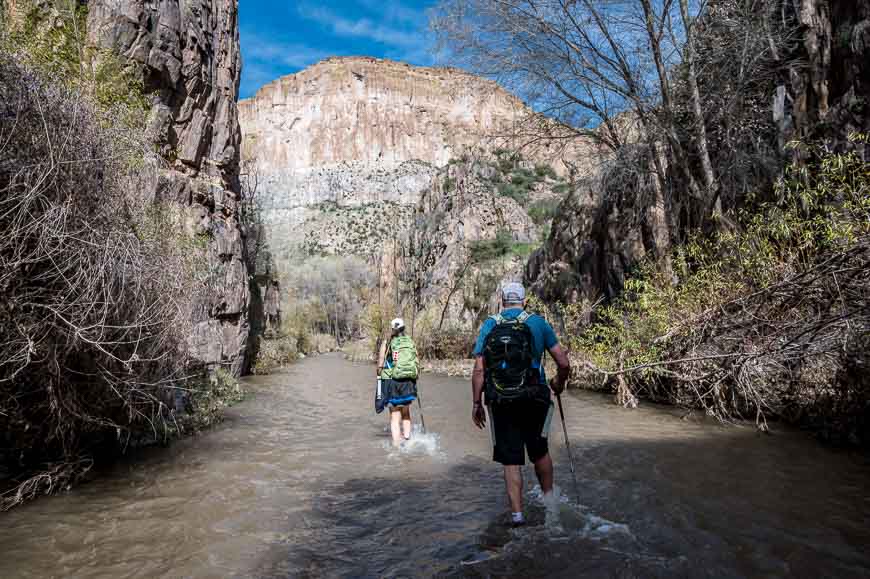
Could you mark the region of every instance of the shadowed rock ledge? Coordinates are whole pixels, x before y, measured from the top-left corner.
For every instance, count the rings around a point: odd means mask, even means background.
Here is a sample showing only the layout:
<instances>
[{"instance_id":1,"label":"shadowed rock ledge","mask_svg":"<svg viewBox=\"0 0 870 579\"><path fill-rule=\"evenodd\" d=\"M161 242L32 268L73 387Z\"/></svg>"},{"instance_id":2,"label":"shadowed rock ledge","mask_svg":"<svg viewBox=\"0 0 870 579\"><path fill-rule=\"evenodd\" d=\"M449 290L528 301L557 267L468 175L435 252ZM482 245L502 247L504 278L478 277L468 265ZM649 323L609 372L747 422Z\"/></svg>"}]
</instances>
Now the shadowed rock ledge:
<instances>
[{"instance_id":1,"label":"shadowed rock ledge","mask_svg":"<svg viewBox=\"0 0 870 579\"><path fill-rule=\"evenodd\" d=\"M149 126L159 152L170 167L161 172L153 190L143 194L186 205L188 228L207 239L208 264L214 291L194 308L193 355L211 368L221 366L237 375L242 371L249 326L247 316L249 304L248 274L243 252L245 234L240 223L240 198L239 167L241 139L236 105L241 68L237 0L165 0L145 3L140 0L91 0L88 4L88 43L113 51L139 64L145 93L153 95Z\"/></svg>"}]
</instances>

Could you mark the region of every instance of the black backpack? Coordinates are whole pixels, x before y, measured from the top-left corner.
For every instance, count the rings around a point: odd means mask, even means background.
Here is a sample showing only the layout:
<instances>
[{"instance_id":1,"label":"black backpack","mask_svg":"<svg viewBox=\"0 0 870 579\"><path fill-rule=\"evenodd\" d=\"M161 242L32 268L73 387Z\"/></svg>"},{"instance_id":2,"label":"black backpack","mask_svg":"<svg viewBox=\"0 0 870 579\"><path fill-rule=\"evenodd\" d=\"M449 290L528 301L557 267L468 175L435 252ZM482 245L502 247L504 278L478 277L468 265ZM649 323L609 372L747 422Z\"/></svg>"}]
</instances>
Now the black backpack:
<instances>
[{"instance_id":1,"label":"black backpack","mask_svg":"<svg viewBox=\"0 0 870 579\"><path fill-rule=\"evenodd\" d=\"M486 367L486 376L485 389L487 404L519 400L527 400L541 397L540 370L534 367L533 340L532 331L526 323L531 314L523 311L516 319L506 319L500 315L492 316L496 324L487 336L483 350Z\"/></svg>"}]
</instances>

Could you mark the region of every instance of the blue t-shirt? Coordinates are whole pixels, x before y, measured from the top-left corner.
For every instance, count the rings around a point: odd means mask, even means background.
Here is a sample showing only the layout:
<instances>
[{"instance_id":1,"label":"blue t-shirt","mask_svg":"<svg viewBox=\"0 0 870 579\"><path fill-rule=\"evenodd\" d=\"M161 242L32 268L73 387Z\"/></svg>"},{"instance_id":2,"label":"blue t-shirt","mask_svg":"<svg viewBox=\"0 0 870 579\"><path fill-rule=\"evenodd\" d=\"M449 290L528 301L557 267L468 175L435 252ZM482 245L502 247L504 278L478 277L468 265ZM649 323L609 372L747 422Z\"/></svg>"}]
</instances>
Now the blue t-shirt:
<instances>
[{"instance_id":1,"label":"blue t-shirt","mask_svg":"<svg viewBox=\"0 0 870 579\"><path fill-rule=\"evenodd\" d=\"M543 353L558 344L558 339L552 327L544 318L536 314L532 314L526 321L526 325L530 328L533 338L533 354L540 368L542 384L547 382L542 361ZM482 324L473 353L474 357L482 356L486 338L496 324L495 320L490 317ZM512 308L501 311L502 317L508 320L517 318L523 312L523 308Z\"/></svg>"}]
</instances>

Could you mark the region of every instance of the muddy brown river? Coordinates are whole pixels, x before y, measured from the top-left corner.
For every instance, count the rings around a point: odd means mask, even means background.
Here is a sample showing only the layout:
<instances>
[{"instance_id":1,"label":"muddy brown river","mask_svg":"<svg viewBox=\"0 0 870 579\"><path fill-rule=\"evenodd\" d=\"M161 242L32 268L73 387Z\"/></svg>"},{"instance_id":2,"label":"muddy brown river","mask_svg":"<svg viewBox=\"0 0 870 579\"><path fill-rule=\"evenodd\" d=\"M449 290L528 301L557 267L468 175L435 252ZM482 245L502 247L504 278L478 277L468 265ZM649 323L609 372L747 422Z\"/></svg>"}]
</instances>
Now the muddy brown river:
<instances>
[{"instance_id":1,"label":"muddy brown river","mask_svg":"<svg viewBox=\"0 0 870 579\"><path fill-rule=\"evenodd\" d=\"M302 361L280 374L249 381L250 398L228 411L227 420L217 428L164 449L149 449L104 473L96 481L0 515L0 577L118 578L123 577L641 577L870 577L870 461L866 455L834 451L795 431L763 436L750 427L724 427L705 421L683 420L678 412L648 405L628 411L597 395L572 393L563 397L578 474L579 498L574 492L560 428L554 421L551 439L562 503L547 516L538 496L530 467L525 468L530 526L517 530L507 529L501 469L491 461L488 434L471 426L468 382L429 374L420 381L427 433L417 431L406 449L390 449L386 415L373 414L373 369L330 355Z\"/></svg>"}]
</instances>

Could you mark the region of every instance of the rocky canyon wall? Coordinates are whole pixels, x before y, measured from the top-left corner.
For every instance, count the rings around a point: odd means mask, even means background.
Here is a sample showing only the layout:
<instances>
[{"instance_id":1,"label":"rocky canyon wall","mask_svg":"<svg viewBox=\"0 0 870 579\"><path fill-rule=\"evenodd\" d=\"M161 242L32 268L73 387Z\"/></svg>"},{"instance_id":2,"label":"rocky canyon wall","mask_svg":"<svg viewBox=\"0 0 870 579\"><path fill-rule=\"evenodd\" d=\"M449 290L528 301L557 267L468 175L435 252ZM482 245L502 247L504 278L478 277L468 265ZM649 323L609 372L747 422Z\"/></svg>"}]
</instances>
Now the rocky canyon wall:
<instances>
[{"instance_id":1,"label":"rocky canyon wall","mask_svg":"<svg viewBox=\"0 0 870 579\"><path fill-rule=\"evenodd\" d=\"M789 63L781 68L781 79L773 96L773 114L778 126L782 143L792 139L825 139L830 142L842 144L848 134L854 131L870 133L870 19L870 0L780 0L783 17L794 24L797 30L797 43L787 56Z\"/></svg>"},{"instance_id":2,"label":"rocky canyon wall","mask_svg":"<svg viewBox=\"0 0 870 579\"><path fill-rule=\"evenodd\" d=\"M518 99L493 82L453 69L416 67L393 61L363 57L329 58L296 74L275 81L260 89L254 97L239 103L243 140L243 159L258 176L258 195L264 208L274 244L283 247L297 243L312 244L299 238L312 229L327 237L319 218L323 204L341 209L368 206L378 213L402 213L391 209L392 205L413 206L432 186L440 167L472 150L516 145L515 130L530 112ZM328 253L348 246L342 233L340 241L314 244ZM558 159L546 159L560 170L565 169ZM547 151L536 151L534 158L545 160Z\"/></svg>"},{"instance_id":3,"label":"rocky canyon wall","mask_svg":"<svg viewBox=\"0 0 870 579\"><path fill-rule=\"evenodd\" d=\"M152 190L142 194L186 206L189 229L208 240L206 250L213 291L192 312L194 320L193 354L211 368L221 366L237 375L242 369L249 330L247 317L249 302L248 275L243 253L243 231L240 222L240 194L239 171L241 135L238 120L237 102L241 65L238 20L238 0L162 0L156 3L139 0L89 0L87 30L90 45L117 53L139 65L145 94L152 95L149 129L166 164Z\"/></svg>"}]
</instances>

